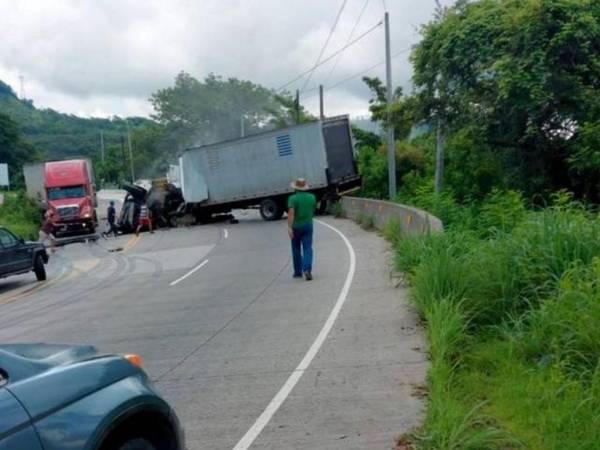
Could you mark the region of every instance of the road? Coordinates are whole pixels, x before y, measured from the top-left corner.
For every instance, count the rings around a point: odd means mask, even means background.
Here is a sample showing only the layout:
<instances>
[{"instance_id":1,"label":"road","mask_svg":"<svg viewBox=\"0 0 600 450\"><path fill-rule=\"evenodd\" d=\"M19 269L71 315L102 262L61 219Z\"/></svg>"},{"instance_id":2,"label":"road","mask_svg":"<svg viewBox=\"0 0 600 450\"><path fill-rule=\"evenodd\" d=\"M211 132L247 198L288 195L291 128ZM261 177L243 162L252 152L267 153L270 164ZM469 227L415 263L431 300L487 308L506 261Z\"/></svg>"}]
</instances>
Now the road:
<instances>
[{"instance_id":1,"label":"road","mask_svg":"<svg viewBox=\"0 0 600 450\"><path fill-rule=\"evenodd\" d=\"M103 351L141 354L150 377L176 409L185 427L188 449L282 449L392 449L395 439L419 421L423 401L413 394L415 386L424 382L426 363L424 339L406 305L405 292L390 285L385 242L375 234L365 232L349 221L326 218L315 225L315 279L311 282L291 278L289 242L284 221L264 222L253 212L238 214L239 224L226 223L174 229L89 243L73 244L59 249L48 268L50 282L35 284L33 274L0 281L0 342L60 342L93 344Z\"/></svg>"}]
</instances>

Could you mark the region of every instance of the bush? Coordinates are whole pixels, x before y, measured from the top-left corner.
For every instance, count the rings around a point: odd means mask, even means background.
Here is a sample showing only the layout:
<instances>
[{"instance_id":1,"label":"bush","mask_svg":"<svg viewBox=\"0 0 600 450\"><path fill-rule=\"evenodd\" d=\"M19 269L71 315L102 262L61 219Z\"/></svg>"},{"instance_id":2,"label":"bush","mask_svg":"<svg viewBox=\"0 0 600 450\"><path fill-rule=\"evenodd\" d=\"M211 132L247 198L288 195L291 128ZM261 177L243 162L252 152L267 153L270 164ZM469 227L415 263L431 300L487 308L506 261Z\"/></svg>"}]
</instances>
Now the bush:
<instances>
[{"instance_id":1,"label":"bush","mask_svg":"<svg viewBox=\"0 0 600 450\"><path fill-rule=\"evenodd\" d=\"M4 226L22 238L32 240L37 240L39 226L43 216L41 211L35 203L27 197L23 191L15 193L9 193L5 195L4 203L0 208L0 225Z\"/></svg>"},{"instance_id":2,"label":"bush","mask_svg":"<svg viewBox=\"0 0 600 450\"><path fill-rule=\"evenodd\" d=\"M375 217L373 214L359 213L358 217L357 218L357 222L363 229L368 230L373 230L375 227Z\"/></svg>"},{"instance_id":3,"label":"bush","mask_svg":"<svg viewBox=\"0 0 600 450\"><path fill-rule=\"evenodd\" d=\"M458 218L445 234L405 237L395 243L397 268L408 272L412 287L412 300L415 308L427 323L432 362L428 377L430 388L426 421L415 440L419 448L514 448L522 445L528 448L597 448L600 420L597 411L600 406L600 222L598 214L588 210L563 193L554 196L552 205L541 211L527 211L520 193L494 191L477 206L453 213L459 206L440 195L436 200L444 212ZM421 194L421 201L434 198ZM519 439L509 438L507 432Z\"/></svg>"},{"instance_id":4,"label":"bush","mask_svg":"<svg viewBox=\"0 0 600 450\"><path fill-rule=\"evenodd\" d=\"M339 218L344 217L345 213L342 203L340 201L330 204L329 209L329 213L333 215L335 218Z\"/></svg>"}]
</instances>

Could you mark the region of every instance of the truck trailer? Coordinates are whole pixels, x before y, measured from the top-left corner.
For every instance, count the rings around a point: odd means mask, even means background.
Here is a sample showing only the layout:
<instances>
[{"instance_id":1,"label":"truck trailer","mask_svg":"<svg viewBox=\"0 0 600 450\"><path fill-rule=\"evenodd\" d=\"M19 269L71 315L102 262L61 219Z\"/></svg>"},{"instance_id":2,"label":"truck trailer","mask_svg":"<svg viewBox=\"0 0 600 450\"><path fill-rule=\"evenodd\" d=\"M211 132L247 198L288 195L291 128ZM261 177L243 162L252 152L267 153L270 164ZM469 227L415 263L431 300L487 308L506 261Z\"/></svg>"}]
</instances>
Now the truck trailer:
<instances>
[{"instance_id":1,"label":"truck trailer","mask_svg":"<svg viewBox=\"0 0 600 450\"><path fill-rule=\"evenodd\" d=\"M57 236L72 234L83 234L94 233L98 223L96 212L96 197L91 162L85 158L76 160L54 161L24 166L24 172L28 196L38 202L41 207L53 213L53 233Z\"/></svg>"},{"instance_id":2,"label":"truck trailer","mask_svg":"<svg viewBox=\"0 0 600 450\"><path fill-rule=\"evenodd\" d=\"M360 187L360 177L357 171L353 141L348 116L339 116L276 130L268 131L242 138L188 149L180 156L181 189L188 208L202 221L217 213L226 213L235 208L258 207L263 220L277 220L285 213L287 199L293 190L289 184L297 178L306 178L311 190L317 197L321 210L325 209L328 202L338 197L340 192Z\"/></svg>"}]
</instances>

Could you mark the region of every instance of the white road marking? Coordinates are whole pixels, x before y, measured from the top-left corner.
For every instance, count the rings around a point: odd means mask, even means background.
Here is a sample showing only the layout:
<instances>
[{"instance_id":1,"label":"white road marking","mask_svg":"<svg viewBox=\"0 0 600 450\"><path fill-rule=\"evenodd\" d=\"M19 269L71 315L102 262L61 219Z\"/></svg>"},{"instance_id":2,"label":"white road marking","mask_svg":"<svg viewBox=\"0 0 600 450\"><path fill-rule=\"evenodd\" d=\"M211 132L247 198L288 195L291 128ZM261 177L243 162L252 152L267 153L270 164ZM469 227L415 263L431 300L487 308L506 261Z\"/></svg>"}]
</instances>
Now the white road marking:
<instances>
[{"instance_id":1,"label":"white road marking","mask_svg":"<svg viewBox=\"0 0 600 450\"><path fill-rule=\"evenodd\" d=\"M228 237L228 231L225 227L224 232L224 238L227 239Z\"/></svg>"},{"instance_id":2,"label":"white road marking","mask_svg":"<svg viewBox=\"0 0 600 450\"><path fill-rule=\"evenodd\" d=\"M197 266L181 277L174 281L170 283L170 286L173 286L177 284L185 279L197 271L208 263L209 262L208 258L201 263Z\"/></svg>"},{"instance_id":3,"label":"white road marking","mask_svg":"<svg viewBox=\"0 0 600 450\"><path fill-rule=\"evenodd\" d=\"M233 450L247 450L269 422L291 392L309 366L320 349L332 328L345 302L354 276L356 265L356 258L354 250L351 244L344 234L336 228L319 220L315 221L329 228L338 234L343 240L347 247L350 258L350 263L346 279L338 298L327 320L313 343L298 366L293 371L279 391L273 398L262 413L251 427L235 446Z\"/></svg>"}]
</instances>

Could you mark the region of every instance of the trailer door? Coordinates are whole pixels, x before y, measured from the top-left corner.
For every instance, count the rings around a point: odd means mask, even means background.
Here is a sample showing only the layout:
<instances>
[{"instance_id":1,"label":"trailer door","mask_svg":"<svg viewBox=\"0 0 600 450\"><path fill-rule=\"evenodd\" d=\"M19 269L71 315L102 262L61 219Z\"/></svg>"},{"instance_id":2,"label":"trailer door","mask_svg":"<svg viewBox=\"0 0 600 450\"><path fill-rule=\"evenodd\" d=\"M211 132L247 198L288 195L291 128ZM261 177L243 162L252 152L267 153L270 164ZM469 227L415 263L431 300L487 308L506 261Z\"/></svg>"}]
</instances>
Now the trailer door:
<instances>
[{"instance_id":1,"label":"trailer door","mask_svg":"<svg viewBox=\"0 0 600 450\"><path fill-rule=\"evenodd\" d=\"M356 177L357 174L354 157L354 153L350 131L349 120L345 117L340 119L328 120L323 123L323 133L327 157L328 167L328 176L330 184L337 184L347 179Z\"/></svg>"}]
</instances>

